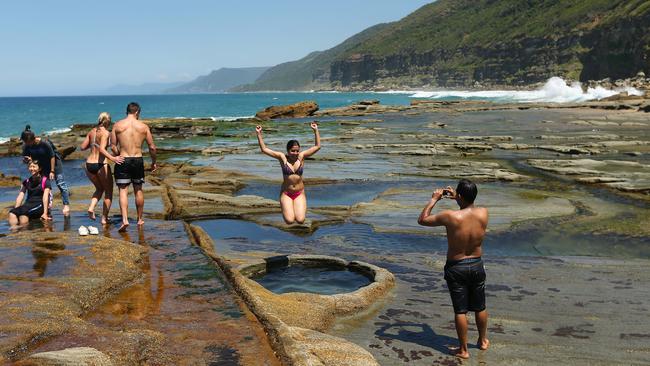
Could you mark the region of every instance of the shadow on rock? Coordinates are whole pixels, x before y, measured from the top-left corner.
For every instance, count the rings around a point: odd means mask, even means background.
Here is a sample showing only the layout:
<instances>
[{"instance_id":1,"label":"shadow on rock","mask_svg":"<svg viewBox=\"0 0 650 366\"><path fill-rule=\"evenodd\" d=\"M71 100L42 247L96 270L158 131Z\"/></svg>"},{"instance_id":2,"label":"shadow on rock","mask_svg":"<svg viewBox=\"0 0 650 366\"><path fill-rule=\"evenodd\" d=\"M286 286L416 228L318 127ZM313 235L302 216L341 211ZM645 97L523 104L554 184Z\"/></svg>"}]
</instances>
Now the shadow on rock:
<instances>
[{"instance_id":1,"label":"shadow on rock","mask_svg":"<svg viewBox=\"0 0 650 366\"><path fill-rule=\"evenodd\" d=\"M393 340L397 340L406 343L412 343L429 348L434 349L439 352L447 355L451 354L450 347L456 346L458 342L457 339L448 336L437 334L428 324L420 323L398 322L400 323L385 324L375 331L375 335L381 340L389 344ZM471 348L477 346L468 346ZM420 330L413 330L411 329L419 329Z\"/></svg>"}]
</instances>

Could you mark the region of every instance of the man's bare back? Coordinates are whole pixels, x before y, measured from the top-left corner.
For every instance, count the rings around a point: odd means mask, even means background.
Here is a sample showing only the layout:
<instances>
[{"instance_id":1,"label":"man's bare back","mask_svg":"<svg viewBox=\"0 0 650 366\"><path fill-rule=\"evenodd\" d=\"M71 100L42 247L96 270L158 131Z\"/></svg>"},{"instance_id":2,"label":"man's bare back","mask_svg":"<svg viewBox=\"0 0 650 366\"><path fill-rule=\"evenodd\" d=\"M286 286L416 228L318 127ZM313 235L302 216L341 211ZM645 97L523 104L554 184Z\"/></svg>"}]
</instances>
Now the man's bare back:
<instances>
[{"instance_id":1,"label":"man's bare back","mask_svg":"<svg viewBox=\"0 0 650 366\"><path fill-rule=\"evenodd\" d=\"M129 115L124 119L117 122L114 126L112 132L114 139L113 141L119 145L119 155L123 157L142 157L142 146L144 141L146 140L149 147L153 146L153 139L149 127L144 123L135 118L133 115Z\"/></svg>"},{"instance_id":2,"label":"man's bare back","mask_svg":"<svg viewBox=\"0 0 650 366\"><path fill-rule=\"evenodd\" d=\"M482 259L482 243L485 235L488 222L488 212L486 208L473 206L478 191L475 184L463 178L459 183L456 191L450 187L435 190L430 201L421 212L418 223L425 226L445 226L448 240L447 260L444 270L444 275L450 294L455 315L454 320L459 342L459 348L453 353L459 358L470 358L467 343L467 334L468 326L466 314L469 310L474 312L479 335L477 345L480 350L488 349L490 343L487 337L487 327L488 317L485 301L485 271ZM444 197L455 199L460 208L459 210L445 210L436 214L431 214L433 207Z\"/></svg>"},{"instance_id":3,"label":"man's bare back","mask_svg":"<svg viewBox=\"0 0 650 366\"><path fill-rule=\"evenodd\" d=\"M124 231L129 227L128 214L128 186L133 184L138 221L138 225L143 225L144 197L142 186L145 181L145 174L142 147L143 141L147 142L151 159L152 172L156 171L156 149L150 129L145 123L139 121L140 113L140 106L136 103L130 103L127 107L127 117L114 125L111 135L112 149L115 155L121 156L125 160L115 166L114 174L115 182L119 186L120 206L122 221L119 231Z\"/></svg>"},{"instance_id":4,"label":"man's bare back","mask_svg":"<svg viewBox=\"0 0 650 366\"><path fill-rule=\"evenodd\" d=\"M482 244L486 231L488 220L488 212L486 208L473 206L454 211L444 211L439 214L447 216L445 225L447 233L448 246L447 257L448 260L459 260L472 257L480 257L482 254Z\"/></svg>"}]
</instances>

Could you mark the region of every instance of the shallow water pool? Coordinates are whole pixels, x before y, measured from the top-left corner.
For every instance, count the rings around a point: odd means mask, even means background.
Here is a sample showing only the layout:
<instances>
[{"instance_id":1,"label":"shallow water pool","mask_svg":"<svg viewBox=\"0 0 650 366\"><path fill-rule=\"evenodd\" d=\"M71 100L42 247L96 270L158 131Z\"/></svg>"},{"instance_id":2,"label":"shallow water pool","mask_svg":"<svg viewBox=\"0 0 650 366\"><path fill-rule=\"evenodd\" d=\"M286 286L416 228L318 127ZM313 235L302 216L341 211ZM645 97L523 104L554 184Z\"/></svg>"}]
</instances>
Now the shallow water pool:
<instances>
[{"instance_id":1,"label":"shallow water pool","mask_svg":"<svg viewBox=\"0 0 650 366\"><path fill-rule=\"evenodd\" d=\"M371 283L369 279L363 275L343 268L325 267L321 267L300 265L292 265L268 270L267 273L252 278L267 289L277 294L293 292L299 292L314 293L328 295L351 292L356 290Z\"/></svg>"}]
</instances>

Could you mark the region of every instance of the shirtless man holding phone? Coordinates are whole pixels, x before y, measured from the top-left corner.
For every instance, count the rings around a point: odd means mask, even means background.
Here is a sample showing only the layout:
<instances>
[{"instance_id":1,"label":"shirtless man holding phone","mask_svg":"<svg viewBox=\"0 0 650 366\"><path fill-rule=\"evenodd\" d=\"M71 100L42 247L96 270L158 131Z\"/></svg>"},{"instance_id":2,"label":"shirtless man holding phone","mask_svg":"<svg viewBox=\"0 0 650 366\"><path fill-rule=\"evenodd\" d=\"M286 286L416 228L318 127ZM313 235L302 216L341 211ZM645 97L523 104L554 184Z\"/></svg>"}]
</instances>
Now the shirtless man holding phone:
<instances>
[{"instance_id":1,"label":"shirtless man holding phone","mask_svg":"<svg viewBox=\"0 0 650 366\"><path fill-rule=\"evenodd\" d=\"M479 335L477 345L479 349L486 350L490 343L487 337L487 328L488 316L485 303L485 272L482 259L482 243L485 235L488 222L488 212L486 208L474 206L474 202L478 191L474 183L466 179L462 179L455 190L450 187L437 189L433 192L431 200L423 209L418 220L419 224L425 226L445 226L447 234L448 243L447 260L444 270L444 274L453 304L455 315L455 324L460 346L454 355L464 359L469 358L467 343L467 336L468 324L466 315L469 310L474 312ZM430 214L433 208L442 197L456 200L460 210L444 210L434 214Z\"/></svg>"}]
</instances>

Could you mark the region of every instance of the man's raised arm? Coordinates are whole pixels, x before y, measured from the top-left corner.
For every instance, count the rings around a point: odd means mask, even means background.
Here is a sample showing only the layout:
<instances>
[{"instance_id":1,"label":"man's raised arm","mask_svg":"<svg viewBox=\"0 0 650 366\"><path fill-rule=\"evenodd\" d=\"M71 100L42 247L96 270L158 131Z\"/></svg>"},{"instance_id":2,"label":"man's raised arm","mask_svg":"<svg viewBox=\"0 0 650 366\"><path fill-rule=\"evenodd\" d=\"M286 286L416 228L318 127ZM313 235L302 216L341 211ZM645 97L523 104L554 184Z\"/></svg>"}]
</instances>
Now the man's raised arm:
<instances>
[{"instance_id":1,"label":"man's raised arm","mask_svg":"<svg viewBox=\"0 0 650 366\"><path fill-rule=\"evenodd\" d=\"M432 197L428 204L423 209L418 219L418 224L425 226L442 226L447 224L448 220L448 211L443 211L437 214L432 215L431 212L436 203L442 198L443 194L443 189L436 189L432 195Z\"/></svg>"}]
</instances>

